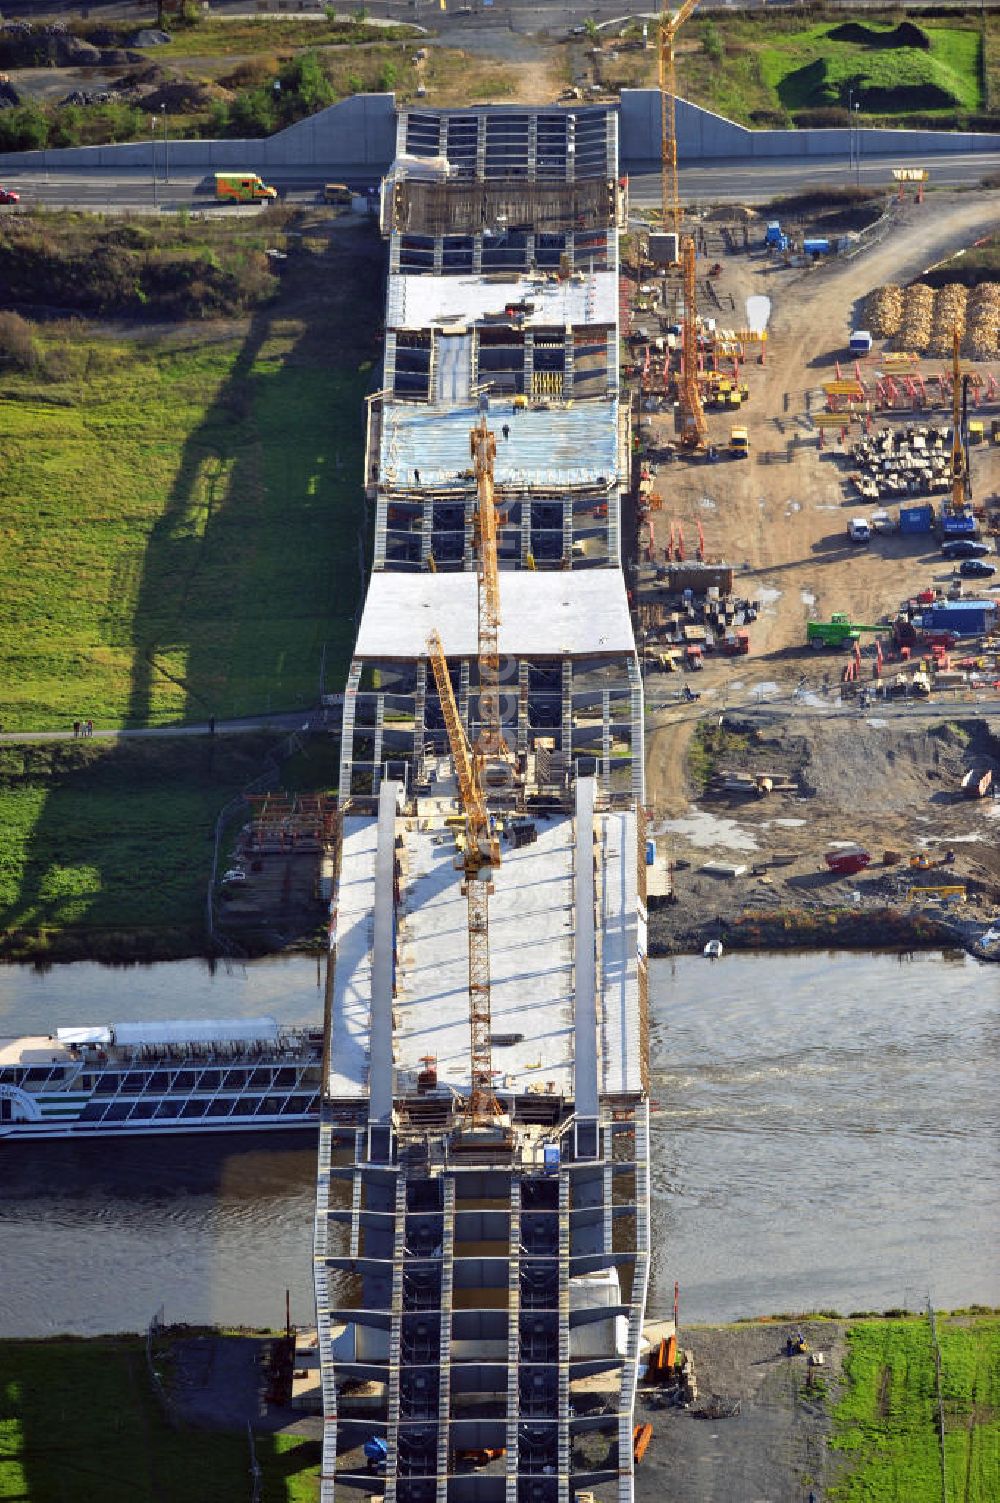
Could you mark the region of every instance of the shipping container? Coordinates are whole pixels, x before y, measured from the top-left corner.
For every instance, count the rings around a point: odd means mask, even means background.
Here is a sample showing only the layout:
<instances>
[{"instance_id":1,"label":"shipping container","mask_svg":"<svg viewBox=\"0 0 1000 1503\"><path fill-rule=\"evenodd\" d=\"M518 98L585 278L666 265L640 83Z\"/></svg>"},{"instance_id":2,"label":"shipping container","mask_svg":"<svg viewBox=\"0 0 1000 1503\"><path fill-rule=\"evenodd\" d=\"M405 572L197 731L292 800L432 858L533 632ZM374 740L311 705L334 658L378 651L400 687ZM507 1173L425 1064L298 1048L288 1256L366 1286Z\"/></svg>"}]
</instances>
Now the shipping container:
<instances>
[{"instance_id":1,"label":"shipping container","mask_svg":"<svg viewBox=\"0 0 1000 1503\"><path fill-rule=\"evenodd\" d=\"M975 537L979 534L975 518L971 510L967 509L961 512L955 512L942 510L940 522L942 535L946 538Z\"/></svg>"},{"instance_id":2,"label":"shipping container","mask_svg":"<svg viewBox=\"0 0 1000 1503\"><path fill-rule=\"evenodd\" d=\"M825 255L830 253L831 247L830 239L823 237L813 238L805 239L802 246L803 252L807 255Z\"/></svg>"},{"instance_id":3,"label":"shipping container","mask_svg":"<svg viewBox=\"0 0 1000 1503\"><path fill-rule=\"evenodd\" d=\"M961 636L980 635L989 630L995 620L998 607L997 602L989 600L969 600L940 602L923 614L922 623L924 629L947 629Z\"/></svg>"},{"instance_id":4,"label":"shipping container","mask_svg":"<svg viewBox=\"0 0 1000 1503\"><path fill-rule=\"evenodd\" d=\"M899 512L899 529L902 534L912 534L929 533L933 530L935 514L933 506L929 504L908 506L901 506Z\"/></svg>"}]
</instances>

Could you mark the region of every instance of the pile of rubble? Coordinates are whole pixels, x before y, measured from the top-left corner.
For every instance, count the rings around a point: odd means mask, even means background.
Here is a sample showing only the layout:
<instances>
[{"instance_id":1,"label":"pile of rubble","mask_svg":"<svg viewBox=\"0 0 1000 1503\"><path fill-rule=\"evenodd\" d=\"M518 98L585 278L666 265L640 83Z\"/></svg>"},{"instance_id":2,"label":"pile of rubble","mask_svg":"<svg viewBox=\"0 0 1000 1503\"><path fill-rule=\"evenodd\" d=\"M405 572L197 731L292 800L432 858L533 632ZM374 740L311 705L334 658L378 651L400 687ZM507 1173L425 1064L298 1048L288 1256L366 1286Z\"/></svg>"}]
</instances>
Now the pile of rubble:
<instances>
[{"instance_id":1,"label":"pile of rubble","mask_svg":"<svg viewBox=\"0 0 1000 1503\"><path fill-rule=\"evenodd\" d=\"M929 342L933 320L934 294L931 288L923 284L917 283L904 288L902 318L899 330L894 340L895 347L901 350L921 352L926 350Z\"/></svg>"},{"instance_id":2,"label":"pile of rubble","mask_svg":"<svg viewBox=\"0 0 1000 1503\"><path fill-rule=\"evenodd\" d=\"M968 297L966 335L963 351L969 358L980 360L996 359L1000 354L1000 284L992 282L978 284Z\"/></svg>"},{"instance_id":3,"label":"pile of rubble","mask_svg":"<svg viewBox=\"0 0 1000 1503\"><path fill-rule=\"evenodd\" d=\"M952 353L954 332L957 328L960 340L965 335L968 292L963 284L953 283L938 289L934 298L933 319L927 350L931 355L946 356Z\"/></svg>"},{"instance_id":4,"label":"pile of rubble","mask_svg":"<svg viewBox=\"0 0 1000 1503\"><path fill-rule=\"evenodd\" d=\"M898 333L902 321L903 309L903 296L901 288L895 284L888 284L877 288L867 295L863 303L862 327L867 328L876 338L890 338Z\"/></svg>"}]
</instances>

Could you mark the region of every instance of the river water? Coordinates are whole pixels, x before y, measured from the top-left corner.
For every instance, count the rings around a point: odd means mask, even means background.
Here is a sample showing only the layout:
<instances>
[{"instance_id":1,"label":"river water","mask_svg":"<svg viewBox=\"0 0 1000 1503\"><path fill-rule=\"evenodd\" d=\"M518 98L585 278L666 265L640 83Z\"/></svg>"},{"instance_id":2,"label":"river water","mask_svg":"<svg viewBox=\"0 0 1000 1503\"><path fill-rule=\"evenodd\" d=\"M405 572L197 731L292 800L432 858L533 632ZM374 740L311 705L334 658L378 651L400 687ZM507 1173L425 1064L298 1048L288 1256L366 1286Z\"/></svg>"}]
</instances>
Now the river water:
<instances>
[{"instance_id":1,"label":"river water","mask_svg":"<svg viewBox=\"0 0 1000 1503\"><path fill-rule=\"evenodd\" d=\"M665 1312L680 1281L682 1318L708 1320L776 1310L825 1307L849 1310L921 1303L929 1291L937 1306L1000 1302L1000 1089L1000 972L969 960L816 954L657 961L651 966L654 1259L650 1311ZM308 1134L0 1145L0 1335L140 1329L162 1304L167 1320L258 1325L281 1322L287 1286L296 1322L311 1319L311 1233L315 1155ZM0 1035L137 1018L271 1014L288 1021L319 1021L322 982L314 960L293 959L211 971L196 961L114 971L94 965L59 966L41 975L28 968L0 968Z\"/></svg>"}]
</instances>

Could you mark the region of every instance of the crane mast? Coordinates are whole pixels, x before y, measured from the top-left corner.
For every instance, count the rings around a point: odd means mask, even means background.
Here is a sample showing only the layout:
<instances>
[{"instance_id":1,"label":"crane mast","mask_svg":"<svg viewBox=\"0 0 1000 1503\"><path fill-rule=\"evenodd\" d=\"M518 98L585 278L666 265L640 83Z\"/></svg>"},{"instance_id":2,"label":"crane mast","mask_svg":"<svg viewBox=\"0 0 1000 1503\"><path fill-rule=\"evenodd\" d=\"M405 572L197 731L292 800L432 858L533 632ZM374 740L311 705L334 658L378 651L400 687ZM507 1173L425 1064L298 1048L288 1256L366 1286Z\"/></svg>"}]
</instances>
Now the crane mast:
<instances>
[{"instance_id":1,"label":"crane mast","mask_svg":"<svg viewBox=\"0 0 1000 1503\"><path fill-rule=\"evenodd\" d=\"M442 642L438 631L432 631L426 645L441 705L464 816L464 847L458 862L464 871L463 893L467 896L471 1065L471 1087L467 1112L472 1130L492 1126L501 1109L493 1090L489 932L489 896L493 890L490 873L500 862L499 842L492 832L481 779L481 760L472 753L459 715Z\"/></svg>"},{"instance_id":2,"label":"crane mast","mask_svg":"<svg viewBox=\"0 0 1000 1503\"><path fill-rule=\"evenodd\" d=\"M707 435L707 425L698 384L698 362L696 288L696 253L693 239L689 237L683 241L682 252L684 307L682 328L681 375L681 443L689 447L701 447Z\"/></svg>"},{"instance_id":3,"label":"crane mast","mask_svg":"<svg viewBox=\"0 0 1000 1503\"><path fill-rule=\"evenodd\" d=\"M475 536L478 565L478 646L480 731L476 744L477 757L494 759L509 756L509 748L503 736L500 709L498 640L500 619L500 607L494 465L496 450L495 434L487 428L486 418L482 415L479 425L470 432L470 449L476 481L477 501L475 520Z\"/></svg>"},{"instance_id":4,"label":"crane mast","mask_svg":"<svg viewBox=\"0 0 1000 1503\"><path fill-rule=\"evenodd\" d=\"M686 0L676 14L672 15L665 4L661 13L659 32L659 84L661 99L661 201L664 227L670 212L673 231L679 238L681 221L677 159L675 69L674 40L681 26L695 9L700 0Z\"/></svg>"},{"instance_id":5,"label":"crane mast","mask_svg":"<svg viewBox=\"0 0 1000 1503\"><path fill-rule=\"evenodd\" d=\"M964 398L968 375L963 377L960 365L960 337L957 327L953 331L952 396L953 435L952 440L951 471L952 494L951 503L953 511L961 512L971 497L971 483L964 408Z\"/></svg>"}]
</instances>

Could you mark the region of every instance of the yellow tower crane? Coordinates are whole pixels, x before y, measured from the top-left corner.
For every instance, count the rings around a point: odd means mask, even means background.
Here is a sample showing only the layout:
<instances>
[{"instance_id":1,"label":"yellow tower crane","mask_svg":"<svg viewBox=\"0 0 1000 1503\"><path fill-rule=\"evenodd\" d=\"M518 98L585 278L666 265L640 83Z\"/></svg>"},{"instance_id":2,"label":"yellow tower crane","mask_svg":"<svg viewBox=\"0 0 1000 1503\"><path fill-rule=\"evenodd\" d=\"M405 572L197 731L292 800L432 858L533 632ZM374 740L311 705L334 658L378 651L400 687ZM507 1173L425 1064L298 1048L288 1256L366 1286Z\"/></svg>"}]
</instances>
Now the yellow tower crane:
<instances>
[{"instance_id":1,"label":"yellow tower crane","mask_svg":"<svg viewBox=\"0 0 1000 1503\"><path fill-rule=\"evenodd\" d=\"M953 330L952 388L952 404L953 430L951 464L951 506L953 511L962 513L971 498L971 478L963 409L963 374L960 364L960 336L957 327Z\"/></svg>"},{"instance_id":2,"label":"yellow tower crane","mask_svg":"<svg viewBox=\"0 0 1000 1503\"><path fill-rule=\"evenodd\" d=\"M476 744L477 757L493 759L509 757L509 748L503 736L500 708L498 639L500 619L500 604L494 466L496 451L495 434L487 427L485 414L470 434L470 448L477 488L477 500L474 529L478 564L478 644L480 732Z\"/></svg>"},{"instance_id":3,"label":"yellow tower crane","mask_svg":"<svg viewBox=\"0 0 1000 1503\"><path fill-rule=\"evenodd\" d=\"M463 849L456 863L464 872L463 893L467 896L471 1054L471 1087L468 1105L468 1120L473 1130L491 1127L501 1110L493 1089L491 1030L491 992L488 915L489 897L493 889L490 872L500 864L499 842L491 830L481 776L481 762L472 752L459 715L442 642L438 631L432 631L426 644L441 705L464 816Z\"/></svg>"},{"instance_id":4,"label":"yellow tower crane","mask_svg":"<svg viewBox=\"0 0 1000 1503\"><path fill-rule=\"evenodd\" d=\"M699 0L686 0L675 14L671 14L665 3L661 13L659 29L659 85L661 97L661 195L663 223L666 228L668 212L671 218L673 232L679 237L681 218L678 178L678 160L676 136L676 98L674 41L679 29L697 7Z\"/></svg>"},{"instance_id":5,"label":"yellow tower crane","mask_svg":"<svg viewBox=\"0 0 1000 1503\"><path fill-rule=\"evenodd\" d=\"M681 442L685 447L698 448L704 444L707 434L707 426L698 381L698 342L696 292L696 255L694 241L687 237L683 242L682 255L684 307L682 326L681 375L680 392L681 428Z\"/></svg>"}]
</instances>

